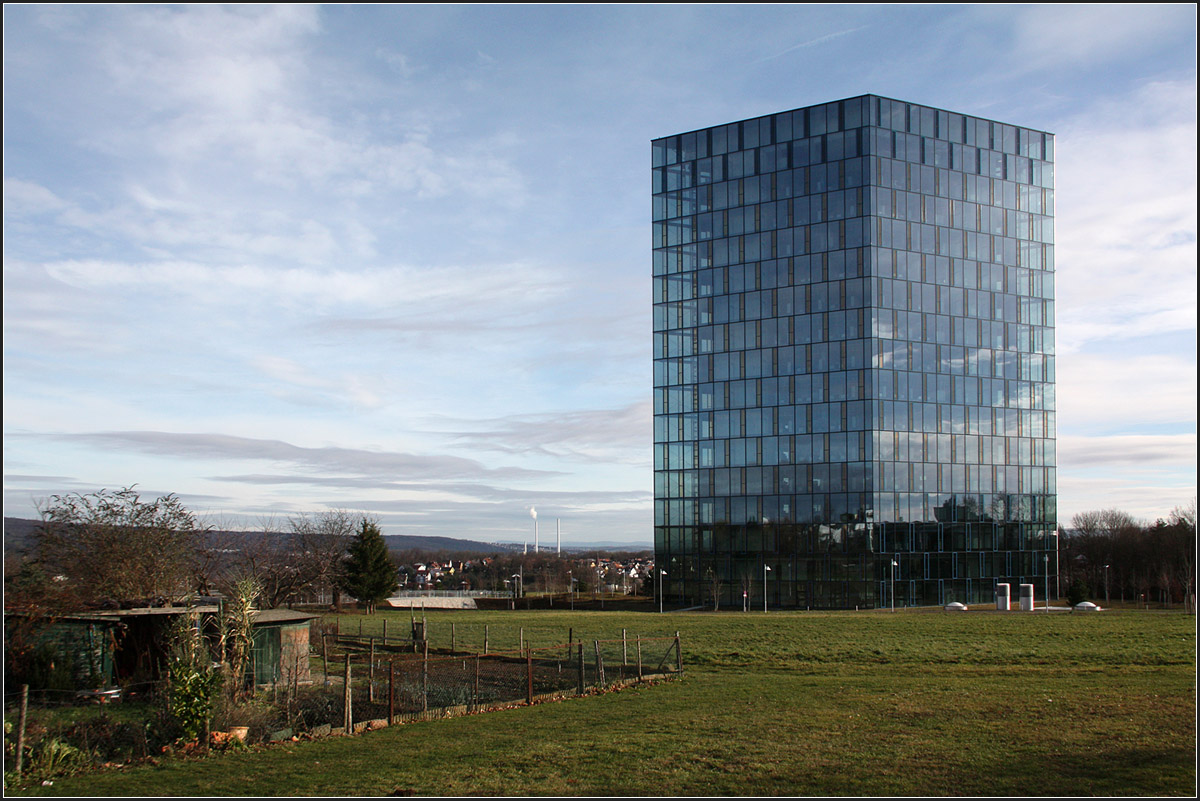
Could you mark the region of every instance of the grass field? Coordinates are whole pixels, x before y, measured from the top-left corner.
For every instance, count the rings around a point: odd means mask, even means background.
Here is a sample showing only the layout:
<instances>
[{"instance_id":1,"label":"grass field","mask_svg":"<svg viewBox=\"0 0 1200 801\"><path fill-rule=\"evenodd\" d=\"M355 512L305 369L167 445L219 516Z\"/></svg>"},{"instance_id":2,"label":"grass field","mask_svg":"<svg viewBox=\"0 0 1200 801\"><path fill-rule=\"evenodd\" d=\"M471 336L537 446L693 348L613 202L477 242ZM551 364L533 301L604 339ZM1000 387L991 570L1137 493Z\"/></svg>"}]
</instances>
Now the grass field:
<instances>
[{"instance_id":1,"label":"grass field","mask_svg":"<svg viewBox=\"0 0 1200 801\"><path fill-rule=\"evenodd\" d=\"M27 794L85 796L388 795L399 790L420 795L769 795L1194 796L1196 791L1195 616L1128 610L1093 614L906 611L695 614L555 611L443 612L427 616L435 646L454 621L459 647L480 641L486 625L492 649L515 646L521 634L534 645L581 639L681 634L686 675L681 680L487 714L400 726L358 736L287 744L61 779ZM386 613L398 632L408 625L408 611ZM345 616L342 630L357 629L359 617Z\"/></svg>"}]
</instances>

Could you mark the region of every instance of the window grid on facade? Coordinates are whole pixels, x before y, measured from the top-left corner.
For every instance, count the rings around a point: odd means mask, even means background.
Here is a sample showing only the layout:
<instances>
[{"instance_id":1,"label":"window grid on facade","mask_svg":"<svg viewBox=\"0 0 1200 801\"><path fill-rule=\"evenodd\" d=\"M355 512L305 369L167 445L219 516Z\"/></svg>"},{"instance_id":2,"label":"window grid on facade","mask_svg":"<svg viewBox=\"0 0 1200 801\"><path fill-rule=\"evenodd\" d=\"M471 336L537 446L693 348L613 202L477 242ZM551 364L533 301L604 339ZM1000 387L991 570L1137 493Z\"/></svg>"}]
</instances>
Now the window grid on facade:
<instances>
[{"instance_id":1,"label":"window grid on facade","mask_svg":"<svg viewBox=\"0 0 1200 801\"><path fill-rule=\"evenodd\" d=\"M655 534L656 559L667 570L666 593L682 602L704 602L719 583L725 604L747 593L782 607L863 607L904 604L990 601L996 582L1025 583L1056 572L1052 134L875 96L865 96L658 139L652 142Z\"/></svg>"}]
</instances>

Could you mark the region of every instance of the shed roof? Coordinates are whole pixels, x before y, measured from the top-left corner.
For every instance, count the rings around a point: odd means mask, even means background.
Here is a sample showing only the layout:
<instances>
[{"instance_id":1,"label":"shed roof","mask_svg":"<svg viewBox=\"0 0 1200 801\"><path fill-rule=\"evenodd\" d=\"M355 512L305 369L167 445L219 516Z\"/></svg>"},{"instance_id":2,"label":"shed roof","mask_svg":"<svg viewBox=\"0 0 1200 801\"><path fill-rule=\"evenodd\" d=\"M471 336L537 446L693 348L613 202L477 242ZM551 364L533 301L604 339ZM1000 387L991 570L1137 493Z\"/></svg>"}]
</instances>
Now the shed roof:
<instances>
[{"instance_id":1,"label":"shed roof","mask_svg":"<svg viewBox=\"0 0 1200 801\"><path fill-rule=\"evenodd\" d=\"M254 611L252 622L256 624L273 623L304 622L320 617L320 615L296 611L289 609L269 609Z\"/></svg>"}]
</instances>

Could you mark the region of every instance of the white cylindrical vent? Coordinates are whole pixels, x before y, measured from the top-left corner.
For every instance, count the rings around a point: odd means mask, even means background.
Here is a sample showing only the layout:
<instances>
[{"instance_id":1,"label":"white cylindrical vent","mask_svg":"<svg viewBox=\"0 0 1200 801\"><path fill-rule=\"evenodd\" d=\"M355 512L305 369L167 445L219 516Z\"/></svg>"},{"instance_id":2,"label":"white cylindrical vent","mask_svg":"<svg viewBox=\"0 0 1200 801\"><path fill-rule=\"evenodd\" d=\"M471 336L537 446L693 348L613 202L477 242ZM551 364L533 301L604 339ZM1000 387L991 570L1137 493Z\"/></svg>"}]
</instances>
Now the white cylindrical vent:
<instances>
[{"instance_id":1,"label":"white cylindrical vent","mask_svg":"<svg viewBox=\"0 0 1200 801\"><path fill-rule=\"evenodd\" d=\"M1020 598L1019 602L1021 611L1034 611L1034 588L1032 584L1019 584L1020 594Z\"/></svg>"},{"instance_id":2,"label":"white cylindrical vent","mask_svg":"<svg viewBox=\"0 0 1200 801\"><path fill-rule=\"evenodd\" d=\"M997 583L995 592L996 608L1001 611L1009 611L1011 602L1010 585L1006 583Z\"/></svg>"}]
</instances>

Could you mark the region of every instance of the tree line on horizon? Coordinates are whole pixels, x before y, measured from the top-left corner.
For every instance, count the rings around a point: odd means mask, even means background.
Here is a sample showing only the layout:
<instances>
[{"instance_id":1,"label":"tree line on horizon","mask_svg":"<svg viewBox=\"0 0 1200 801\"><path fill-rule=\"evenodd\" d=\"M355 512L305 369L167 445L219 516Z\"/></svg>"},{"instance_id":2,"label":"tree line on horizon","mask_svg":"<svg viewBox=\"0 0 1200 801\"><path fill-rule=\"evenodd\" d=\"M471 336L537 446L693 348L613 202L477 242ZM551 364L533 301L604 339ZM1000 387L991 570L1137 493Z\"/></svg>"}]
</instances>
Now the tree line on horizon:
<instances>
[{"instance_id":1,"label":"tree line on horizon","mask_svg":"<svg viewBox=\"0 0 1200 801\"><path fill-rule=\"evenodd\" d=\"M1094 599L1170 604L1181 604L1190 611L1195 611L1197 538L1196 519L1196 503L1194 499L1188 505L1175 507L1167 517L1146 525L1118 508L1082 512L1072 516L1071 527L1060 529L1059 556L1059 582L1064 591L1075 586L1076 591Z\"/></svg>"},{"instance_id":2,"label":"tree line on horizon","mask_svg":"<svg viewBox=\"0 0 1200 801\"><path fill-rule=\"evenodd\" d=\"M130 604L156 605L189 596L235 595L239 582L252 581L260 607L274 608L327 593L338 605L342 592L363 601L371 608L396 589L396 572L376 521L368 516L339 510L293 516L283 525L267 520L259 537L203 526L174 494L145 501L133 487L53 496L39 508L41 519L24 554L5 561L5 610L51 614L56 610Z\"/></svg>"}]
</instances>

